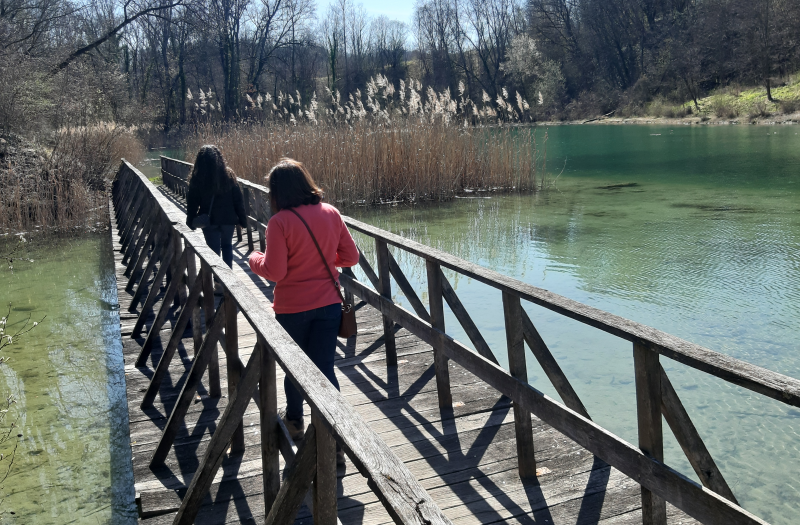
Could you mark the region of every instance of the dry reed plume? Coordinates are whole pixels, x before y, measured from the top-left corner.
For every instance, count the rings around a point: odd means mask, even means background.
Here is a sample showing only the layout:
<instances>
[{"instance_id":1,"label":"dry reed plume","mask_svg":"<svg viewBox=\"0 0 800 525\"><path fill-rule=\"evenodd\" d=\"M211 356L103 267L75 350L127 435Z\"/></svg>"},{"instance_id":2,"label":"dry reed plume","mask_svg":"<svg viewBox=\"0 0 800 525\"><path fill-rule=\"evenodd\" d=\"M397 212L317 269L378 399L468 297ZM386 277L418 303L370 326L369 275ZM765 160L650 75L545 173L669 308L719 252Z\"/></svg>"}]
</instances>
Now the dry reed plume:
<instances>
[{"instance_id":1,"label":"dry reed plume","mask_svg":"<svg viewBox=\"0 0 800 525\"><path fill-rule=\"evenodd\" d=\"M480 105L464 97L463 86L457 99L448 92L436 93L429 88L423 97L421 84L413 80L397 89L382 76L369 82L364 96L359 90L342 103L339 93L329 93L327 102L320 104L315 96L305 105L298 94L253 99L247 96L250 105L246 120L233 126L213 122L211 93L201 93L196 109L199 122L195 133L186 143L189 158L202 143L215 143L222 149L229 164L240 177L261 183L271 167L282 157L292 157L305 163L326 193L326 199L341 206L350 204L449 199L460 193L478 189L532 191L542 188L544 157L537 151L535 131L528 127L509 127L501 124L527 121L529 106L518 93L512 105L506 92L494 102L486 96Z\"/></svg>"}]
</instances>

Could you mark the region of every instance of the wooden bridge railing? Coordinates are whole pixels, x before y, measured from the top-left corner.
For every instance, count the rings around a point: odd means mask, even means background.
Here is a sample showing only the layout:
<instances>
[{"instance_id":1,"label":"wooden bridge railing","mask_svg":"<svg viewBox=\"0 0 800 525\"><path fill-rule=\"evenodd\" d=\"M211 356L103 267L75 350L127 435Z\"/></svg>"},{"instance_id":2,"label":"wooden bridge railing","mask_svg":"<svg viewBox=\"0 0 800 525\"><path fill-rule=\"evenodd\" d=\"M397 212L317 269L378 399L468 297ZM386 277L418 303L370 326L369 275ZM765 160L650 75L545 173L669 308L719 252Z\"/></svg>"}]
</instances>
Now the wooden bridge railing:
<instances>
[{"instance_id":1,"label":"wooden bridge railing","mask_svg":"<svg viewBox=\"0 0 800 525\"><path fill-rule=\"evenodd\" d=\"M739 506L735 496L719 470L659 361L663 356L794 407L800 406L800 381L708 349L666 333L560 296L345 216L348 227L374 239L377 262L377 272L362 254L359 264L372 287L357 280L349 268L340 276L343 287L383 313L387 365L397 364L394 333L395 322L432 346L440 407L452 407L447 363L449 358L513 400L520 476L535 477L536 465L530 417L532 413L641 485L644 525L666 525L666 500L703 523L724 525L766 523ZM523 308L520 301L528 301L631 342L634 361L639 436L638 448L593 422L589 414ZM506 331L509 372L500 367L495 356L441 270L446 268L497 289L502 295ZM387 247L391 246L424 259L427 270L429 309L424 306ZM251 227L257 231L262 250L265 224L268 220L268 190L262 186L240 180L246 194L250 219L248 242L253 250ZM702 484L695 483L663 463L662 414ZM563 404L552 399L527 384L526 343L560 396ZM166 185L178 193L185 192L186 181L192 165L162 157L162 170L175 175L163 177ZM446 333L444 318L445 301L478 352L473 351ZM412 313L391 301L391 277L414 309Z\"/></svg>"},{"instance_id":2,"label":"wooden bridge railing","mask_svg":"<svg viewBox=\"0 0 800 525\"><path fill-rule=\"evenodd\" d=\"M397 524L450 523L400 460L354 410L221 259L207 247L201 232L192 231L184 225L185 215L124 159L113 184L112 195L128 279L126 289L133 292L132 312L143 303L131 337L137 337L144 331L146 319L155 314L135 365L145 366L168 313L175 302L180 310L168 342L155 369L142 404L147 407L156 396L190 319L194 330L194 353L191 365L150 463L156 467L165 461L206 369L208 371L210 396L221 396L218 346L220 342L227 356L228 402L177 512L174 524L193 523L229 445L233 453L244 451L243 417L251 399L255 398L260 410L263 489L267 524L290 524L313 482L312 512L315 525L337 524L336 442L340 444ZM313 421L296 453L277 412L276 363L280 365L311 406ZM237 332L237 312L241 312L257 334L257 342L246 365L240 361ZM214 280L222 284L224 296L215 308ZM281 484L278 453L284 456L287 466ZM205 331L200 318L201 307L205 317ZM156 300L161 297L161 306L155 311ZM161 296L164 281L167 289Z\"/></svg>"}]
</instances>

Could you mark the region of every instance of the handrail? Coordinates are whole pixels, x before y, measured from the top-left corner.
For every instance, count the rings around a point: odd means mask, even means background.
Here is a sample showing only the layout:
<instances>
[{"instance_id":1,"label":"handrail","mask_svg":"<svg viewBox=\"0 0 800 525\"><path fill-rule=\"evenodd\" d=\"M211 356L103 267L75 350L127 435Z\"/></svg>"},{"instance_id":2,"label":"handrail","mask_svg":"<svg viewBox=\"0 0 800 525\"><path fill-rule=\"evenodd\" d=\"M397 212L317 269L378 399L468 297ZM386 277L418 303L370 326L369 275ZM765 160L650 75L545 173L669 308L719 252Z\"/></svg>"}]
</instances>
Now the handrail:
<instances>
[{"instance_id":1,"label":"handrail","mask_svg":"<svg viewBox=\"0 0 800 525\"><path fill-rule=\"evenodd\" d=\"M642 485L644 524L666 524L665 500L705 523L766 523L740 507L686 412L659 361L661 355L789 405L800 406L800 381L703 347L645 325L603 311L509 277L457 257L345 216L346 226L374 239L378 265L376 271L362 255L360 264L372 287L357 280L351 270L342 271L341 281L345 289L382 312L388 365L393 360L395 322L433 347L440 407L452 404L446 360L451 359L514 401L520 475L526 477L535 471L535 460L530 438L530 412L535 415ZM639 448L635 447L591 421L588 413L520 304L523 299L633 343L639 430ZM502 369L440 269L447 268L499 290L503 295L510 373ZM388 249L390 245L424 259L427 265L429 308L427 312ZM662 413L702 483L702 487L663 463ZM529 347L562 398L563 405L528 385L523 343ZM442 304L445 299L479 352L473 351L445 333ZM392 302L390 274L408 298L414 313ZM265 187L240 180L243 189L252 194L254 202L269 200ZM171 183L178 192L187 186L186 177L177 176ZM260 236L269 216L267 212L257 221ZM182 162L179 169L188 174L192 164ZM165 168L171 159L163 158Z\"/></svg>"},{"instance_id":2,"label":"handrail","mask_svg":"<svg viewBox=\"0 0 800 525\"><path fill-rule=\"evenodd\" d=\"M207 330L163 434L155 455L171 447L175 429L185 414L184 400L192 398L206 367L212 370L218 340L222 340L226 353L237 344L233 337L237 308L257 333L258 343L246 366L236 365L238 350L229 353L229 389L233 370L239 381L233 384L228 404L186 493L174 523L192 523L219 467L223 453L239 429L248 403L254 395L260 399L265 507L271 509L274 501L284 512L287 500L282 495L287 484L307 482L307 469L296 479L290 476L281 489L277 465L279 421L276 410L275 362L279 364L303 394L312 409L312 431L307 435L314 443L305 448L316 450L314 523L335 523L336 480L334 440L341 445L396 522L405 524L450 523L401 461L323 375L249 290L206 244L202 234L183 225L185 215L147 180L143 174L123 159L112 190L120 231L125 233L123 251L135 243L143 254L156 243L147 267L154 266L153 261L161 261L158 273L144 304L152 309L155 303L151 299L166 273L162 268L174 269L161 309L169 308L178 289L183 292L183 308L162 361L172 359L167 355L175 337L179 341L202 290L204 296ZM141 274L131 273L131 282L140 295L154 268ZM214 312L212 277L222 284L226 294ZM154 218L132 216L146 200ZM159 331L163 316L160 310L146 341L150 341L153 330ZM194 272L195 256L201 261L200 273ZM212 373L210 380L212 392L215 380ZM188 296L183 285L183 277L189 289ZM141 359L150 349L143 347ZM144 308L140 316L150 313ZM220 337L225 326L226 337ZM168 255L172 249L178 256ZM308 461L307 452L302 459Z\"/></svg>"}]
</instances>

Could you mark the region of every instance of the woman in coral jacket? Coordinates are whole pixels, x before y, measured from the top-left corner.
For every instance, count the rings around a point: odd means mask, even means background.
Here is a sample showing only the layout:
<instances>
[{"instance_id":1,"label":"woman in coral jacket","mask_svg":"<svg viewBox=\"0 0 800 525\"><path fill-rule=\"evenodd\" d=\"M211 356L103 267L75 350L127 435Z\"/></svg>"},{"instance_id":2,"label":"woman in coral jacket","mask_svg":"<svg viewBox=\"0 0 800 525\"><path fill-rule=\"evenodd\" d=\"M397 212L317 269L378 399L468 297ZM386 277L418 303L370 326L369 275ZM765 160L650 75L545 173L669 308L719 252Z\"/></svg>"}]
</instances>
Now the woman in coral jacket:
<instances>
[{"instance_id":1,"label":"woman in coral jacket","mask_svg":"<svg viewBox=\"0 0 800 525\"><path fill-rule=\"evenodd\" d=\"M322 202L323 192L314 182L306 168L298 161L283 158L267 176L272 214L266 233L266 253L254 252L249 259L249 264L254 273L276 283L273 306L277 320L293 339L338 390L339 385L334 372L335 347L341 318L341 300L330 273L326 268L309 230L313 233L327 265L334 276L339 275L335 267L350 267L358 264L359 254L353 239L337 209ZM304 436L303 397L287 377L284 382L287 404L284 422L295 440ZM343 457L340 451L337 458L342 463Z\"/></svg>"}]
</instances>

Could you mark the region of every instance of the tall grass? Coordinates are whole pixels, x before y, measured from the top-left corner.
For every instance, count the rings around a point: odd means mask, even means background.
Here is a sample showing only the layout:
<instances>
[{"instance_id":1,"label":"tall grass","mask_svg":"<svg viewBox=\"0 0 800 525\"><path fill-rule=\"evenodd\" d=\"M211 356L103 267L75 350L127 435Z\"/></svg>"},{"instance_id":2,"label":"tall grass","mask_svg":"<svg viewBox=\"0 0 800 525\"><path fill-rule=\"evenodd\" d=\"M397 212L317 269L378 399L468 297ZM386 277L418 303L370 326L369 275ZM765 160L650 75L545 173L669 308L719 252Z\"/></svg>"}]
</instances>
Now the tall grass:
<instances>
[{"instance_id":1,"label":"tall grass","mask_svg":"<svg viewBox=\"0 0 800 525\"><path fill-rule=\"evenodd\" d=\"M62 129L54 133L47 148L24 143L6 145L0 168L0 231L7 233L38 230L71 231L78 229L94 229L106 225L108 213L107 183L122 156L136 162L145 150L134 134L134 130L109 124L86 127Z\"/></svg>"},{"instance_id":2,"label":"tall grass","mask_svg":"<svg viewBox=\"0 0 800 525\"><path fill-rule=\"evenodd\" d=\"M207 112L199 114L202 120L186 143L189 159L201 144L212 143L221 147L229 164L240 177L261 183L271 167L282 157L291 157L304 162L326 193L326 199L341 206L353 204L448 199L461 193L479 190L537 191L544 185L544 154L537 149L537 137L533 128L507 125L528 121L529 106L519 94L512 98L505 91L493 101L486 94L480 105L464 97L463 87L454 99L448 91L437 93L430 89L423 95L420 84L413 80L397 89L382 76L368 82L366 93L355 92L343 103L339 93L328 93L326 102L321 103L314 97L305 105L298 96L280 95L276 101L269 97L248 98L250 106L245 120L235 125L215 124ZM209 96L203 92L196 111L212 107L201 105ZM539 140L546 141L546 134L540 134Z\"/></svg>"}]
</instances>

